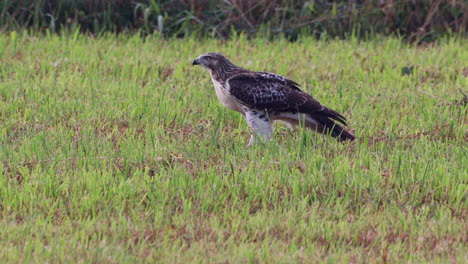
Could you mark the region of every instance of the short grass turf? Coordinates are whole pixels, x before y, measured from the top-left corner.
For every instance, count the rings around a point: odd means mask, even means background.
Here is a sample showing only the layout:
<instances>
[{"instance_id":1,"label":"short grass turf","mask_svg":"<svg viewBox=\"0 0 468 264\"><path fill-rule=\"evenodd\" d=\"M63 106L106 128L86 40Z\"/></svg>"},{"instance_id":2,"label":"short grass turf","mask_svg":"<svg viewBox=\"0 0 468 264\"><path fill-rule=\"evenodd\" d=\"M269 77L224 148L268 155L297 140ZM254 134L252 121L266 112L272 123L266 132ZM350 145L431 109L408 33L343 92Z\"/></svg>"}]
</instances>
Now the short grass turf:
<instances>
[{"instance_id":1,"label":"short grass turf","mask_svg":"<svg viewBox=\"0 0 468 264\"><path fill-rule=\"evenodd\" d=\"M157 262L169 263L322 262L376 263L387 262L439 262L466 263L468 257L467 156L467 107L461 91L468 92L468 45L466 39L449 38L434 44L416 47L394 38L380 38L370 41L320 41L304 38L294 43L238 37L230 41L186 39L163 40L156 37L112 36L93 37L75 34L37 36L13 33L0 34L0 260L8 262L89 262L102 263ZM271 144L246 148L250 132L239 114L226 109L218 102L207 72L190 64L200 53L221 51L235 63L249 69L276 72L296 81L323 104L344 114L358 139L352 143L343 143L301 128L290 130L279 123Z\"/></svg>"}]
</instances>

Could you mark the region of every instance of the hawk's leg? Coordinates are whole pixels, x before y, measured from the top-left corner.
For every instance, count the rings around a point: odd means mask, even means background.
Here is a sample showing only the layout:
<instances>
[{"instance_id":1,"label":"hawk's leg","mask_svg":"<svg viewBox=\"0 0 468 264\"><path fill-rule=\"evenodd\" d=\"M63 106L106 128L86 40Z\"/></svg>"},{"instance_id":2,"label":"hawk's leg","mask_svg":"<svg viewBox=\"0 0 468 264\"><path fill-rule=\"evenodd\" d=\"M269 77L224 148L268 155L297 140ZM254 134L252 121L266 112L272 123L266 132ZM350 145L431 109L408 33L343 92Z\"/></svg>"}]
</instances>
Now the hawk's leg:
<instances>
[{"instance_id":1,"label":"hawk's leg","mask_svg":"<svg viewBox=\"0 0 468 264\"><path fill-rule=\"evenodd\" d=\"M270 141L272 134L272 126L271 121L265 111L260 111L253 110L249 111L245 111L245 116L247 123L250 128L252 132L248 146L251 146L256 143L256 138L258 137L264 141Z\"/></svg>"}]
</instances>

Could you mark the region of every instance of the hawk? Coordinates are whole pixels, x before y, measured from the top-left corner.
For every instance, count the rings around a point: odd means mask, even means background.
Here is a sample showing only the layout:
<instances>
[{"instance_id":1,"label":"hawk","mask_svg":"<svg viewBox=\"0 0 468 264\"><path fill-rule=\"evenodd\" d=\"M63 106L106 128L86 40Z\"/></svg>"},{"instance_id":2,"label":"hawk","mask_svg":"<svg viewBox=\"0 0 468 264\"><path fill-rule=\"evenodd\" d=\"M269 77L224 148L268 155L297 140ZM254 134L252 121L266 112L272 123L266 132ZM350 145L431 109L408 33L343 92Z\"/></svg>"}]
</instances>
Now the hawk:
<instances>
[{"instance_id":1,"label":"hawk","mask_svg":"<svg viewBox=\"0 0 468 264\"><path fill-rule=\"evenodd\" d=\"M355 139L354 135L344 129L339 123L347 126L345 117L333 110L322 105L310 95L301 90L299 84L287 78L277 74L266 72L256 72L247 70L233 64L230 60L220 53L206 53L201 55L193 61L193 65L199 65L208 70L218 98L225 107L243 114L252 132L248 146L254 145L257 137L266 141L272 138L272 122L277 121L282 121L293 126L303 123L309 128L320 133L331 135L341 141Z\"/></svg>"}]
</instances>

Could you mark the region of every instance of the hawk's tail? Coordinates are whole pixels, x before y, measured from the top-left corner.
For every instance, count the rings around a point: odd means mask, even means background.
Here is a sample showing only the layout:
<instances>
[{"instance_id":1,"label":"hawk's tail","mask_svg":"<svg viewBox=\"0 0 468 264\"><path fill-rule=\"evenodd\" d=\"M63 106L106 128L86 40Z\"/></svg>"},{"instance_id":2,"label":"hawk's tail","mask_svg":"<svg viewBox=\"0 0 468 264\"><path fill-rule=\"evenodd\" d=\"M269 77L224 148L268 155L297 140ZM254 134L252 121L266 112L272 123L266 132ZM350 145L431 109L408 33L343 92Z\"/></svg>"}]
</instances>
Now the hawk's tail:
<instances>
[{"instance_id":1,"label":"hawk's tail","mask_svg":"<svg viewBox=\"0 0 468 264\"><path fill-rule=\"evenodd\" d=\"M339 141L343 141L348 140L353 141L355 138L355 136L349 132L339 125L332 121L331 122L335 124L331 126L331 129L329 128L330 126L325 126L325 133L329 134L333 137L337 138Z\"/></svg>"},{"instance_id":2,"label":"hawk's tail","mask_svg":"<svg viewBox=\"0 0 468 264\"><path fill-rule=\"evenodd\" d=\"M340 141L348 140L353 141L356 137L345 129L339 124L337 122L341 123L346 126L346 119L342 115L335 111L327 108L326 108L321 111L313 113L310 117L318 123L319 126L315 125L315 129L319 132L330 135Z\"/></svg>"}]
</instances>

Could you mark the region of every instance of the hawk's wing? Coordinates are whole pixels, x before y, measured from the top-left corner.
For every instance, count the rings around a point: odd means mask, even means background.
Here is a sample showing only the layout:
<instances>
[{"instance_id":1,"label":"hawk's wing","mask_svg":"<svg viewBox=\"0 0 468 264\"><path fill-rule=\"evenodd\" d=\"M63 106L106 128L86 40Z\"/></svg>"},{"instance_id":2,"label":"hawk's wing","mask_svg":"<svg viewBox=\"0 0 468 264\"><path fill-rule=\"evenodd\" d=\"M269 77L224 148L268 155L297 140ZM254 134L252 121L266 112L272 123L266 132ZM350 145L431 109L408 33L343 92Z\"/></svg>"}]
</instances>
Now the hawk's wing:
<instances>
[{"instance_id":1,"label":"hawk's wing","mask_svg":"<svg viewBox=\"0 0 468 264\"><path fill-rule=\"evenodd\" d=\"M238 74L228 79L227 82L230 94L233 96L242 104L255 109L261 110L298 113L299 112L331 118L346 124L346 119L338 113L322 105L310 95L300 90L297 83L277 74L261 72L251 72Z\"/></svg>"}]
</instances>

